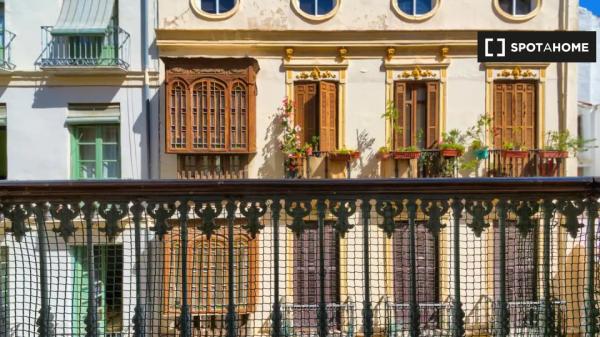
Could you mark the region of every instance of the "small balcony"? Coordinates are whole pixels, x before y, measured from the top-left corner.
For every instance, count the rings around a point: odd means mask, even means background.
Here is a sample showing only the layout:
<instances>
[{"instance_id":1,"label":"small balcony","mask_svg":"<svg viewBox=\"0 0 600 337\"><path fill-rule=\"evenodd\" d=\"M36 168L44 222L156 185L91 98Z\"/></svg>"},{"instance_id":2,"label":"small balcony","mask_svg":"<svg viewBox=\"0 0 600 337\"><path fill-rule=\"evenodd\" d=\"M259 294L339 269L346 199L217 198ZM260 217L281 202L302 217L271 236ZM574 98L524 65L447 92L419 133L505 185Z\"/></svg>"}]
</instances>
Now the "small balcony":
<instances>
[{"instance_id":1,"label":"small balcony","mask_svg":"<svg viewBox=\"0 0 600 337\"><path fill-rule=\"evenodd\" d=\"M11 48L12 43L16 36L15 34L5 29L2 33L2 42L0 48L0 71L11 71L15 69L15 64L12 63Z\"/></svg>"},{"instance_id":2,"label":"small balcony","mask_svg":"<svg viewBox=\"0 0 600 337\"><path fill-rule=\"evenodd\" d=\"M126 71L129 66L128 62L129 58L129 42L130 34L119 27L115 28L111 27L107 28L104 34L53 34L53 27L47 26L42 27L43 50L42 54L36 64L42 69L52 71L101 72L112 71L119 72Z\"/></svg>"},{"instance_id":3,"label":"small balcony","mask_svg":"<svg viewBox=\"0 0 600 337\"><path fill-rule=\"evenodd\" d=\"M488 177L557 177L564 176L566 158L558 156L548 156L546 151L540 150L515 151L497 150L489 150L489 156L485 162L485 172Z\"/></svg>"}]
</instances>

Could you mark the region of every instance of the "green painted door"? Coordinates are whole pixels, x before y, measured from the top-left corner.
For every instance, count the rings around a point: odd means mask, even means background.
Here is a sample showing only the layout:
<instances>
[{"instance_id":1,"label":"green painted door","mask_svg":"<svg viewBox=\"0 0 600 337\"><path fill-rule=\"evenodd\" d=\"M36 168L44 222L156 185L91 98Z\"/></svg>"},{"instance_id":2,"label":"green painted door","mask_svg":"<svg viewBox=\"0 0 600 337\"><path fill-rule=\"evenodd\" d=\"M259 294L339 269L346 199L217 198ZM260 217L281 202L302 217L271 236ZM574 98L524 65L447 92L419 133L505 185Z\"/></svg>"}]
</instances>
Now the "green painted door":
<instances>
[{"instance_id":1,"label":"green painted door","mask_svg":"<svg viewBox=\"0 0 600 337\"><path fill-rule=\"evenodd\" d=\"M123 249L121 245L99 245L94 247L94 260L95 282L93 291L97 309L98 331L100 336L111 333L121 333L123 329L123 311L122 307L123 273ZM87 315L88 299L88 284L89 278L88 269L87 246L76 246L71 248L73 271L73 336L85 336L85 319Z\"/></svg>"}]
</instances>

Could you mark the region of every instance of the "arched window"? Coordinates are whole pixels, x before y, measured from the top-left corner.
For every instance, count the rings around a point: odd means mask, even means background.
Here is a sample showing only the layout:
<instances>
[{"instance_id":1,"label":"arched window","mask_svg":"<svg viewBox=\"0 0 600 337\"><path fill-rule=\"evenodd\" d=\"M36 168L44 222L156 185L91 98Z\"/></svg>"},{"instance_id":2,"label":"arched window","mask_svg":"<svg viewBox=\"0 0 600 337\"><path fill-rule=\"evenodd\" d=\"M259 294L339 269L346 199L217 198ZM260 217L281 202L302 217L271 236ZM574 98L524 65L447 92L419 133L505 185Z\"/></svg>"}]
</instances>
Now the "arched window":
<instances>
[{"instance_id":1,"label":"arched window","mask_svg":"<svg viewBox=\"0 0 600 337\"><path fill-rule=\"evenodd\" d=\"M506 14L513 16L524 16L528 15L538 8L539 4L539 0L495 0L499 2L498 3L500 9Z\"/></svg>"},{"instance_id":2,"label":"arched window","mask_svg":"<svg viewBox=\"0 0 600 337\"><path fill-rule=\"evenodd\" d=\"M412 16L420 16L425 15L429 13L434 9L437 4L438 0L395 0L400 11L407 15Z\"/></svg>"},{"instance_id":3,"label":"arched window","mask_svg":"<svg viewBox=\"0 0 600 337\"><path fill-rule=\"evenodd\" d=\"M225 85L217 81L211 79L207 79L199 82L194 86L192 94L192 136L193 148L198 149L208 149L217 150L226 148L226 112L227 108L226 95L226 89Z\"/></svg>"},{"instance_id":4,"label":"arched window","mask_svg":"<svg viewBox=\"0 0 600 337\"><path fill-rule=\"evenodd\" d=\"M213 14L218 15L227 13L233 10L237 4L238 0L196 0L199 4L202 11L209 14Z\"/></svg>"},{"instance_id":5,"label":"arched window","mask_svg":"<svg viewBox=\"0 0 600 337\"><path fill-rule=\"evenodd\" d=\"M322 17L332 13L338 6L340 0L293 0L295 5L299 8L301 12L313 17Z\"/></svg>"},{"instance_id":6,"label":"arched window","mask_svg":"<svg viewBox=\"0 0 600 337\"><path fill-rule=\"evenodd\" d=\"M178 80L171 85L169 92L169 126L170 144L172 148L181 149L185 148L187 144L186 140L187 124L187 116L188 112L187 107L187 86Z\"/></svg>"}]
</instances>

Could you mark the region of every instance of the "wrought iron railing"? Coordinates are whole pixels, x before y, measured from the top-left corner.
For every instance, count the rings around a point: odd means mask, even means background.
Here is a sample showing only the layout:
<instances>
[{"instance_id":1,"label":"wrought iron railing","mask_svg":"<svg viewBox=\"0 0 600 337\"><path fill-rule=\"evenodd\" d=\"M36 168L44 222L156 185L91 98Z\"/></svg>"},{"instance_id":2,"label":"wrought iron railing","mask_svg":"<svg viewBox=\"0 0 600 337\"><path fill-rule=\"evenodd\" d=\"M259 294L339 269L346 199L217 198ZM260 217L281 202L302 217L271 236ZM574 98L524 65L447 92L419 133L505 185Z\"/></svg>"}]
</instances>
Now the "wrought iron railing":
<instances>
[{"instance_id":1,"label":"wrought iron railing","mask_svg":"<svg viewBox=\"0 0 600 337\"><path fill-rule=\"evenodd\" d=\"M523 156L512 154L508 154L503 150L489 150L489 156L486 161L486 175L489 177L536 177L540 176L551 177L558 177L564 175L566 158L546 158L541 154L545 151L539 150L528 150L523 152Z\"/></svg>"},{"instance_id":2,"label":"wrought iron railing","mask_svg":"<svg viewBox=\"0 0 600 337\"><path fill-rule=\"evenodd\" d=\"M77 35L56 35L52 33L53 27L42 26L42 53L36 64L42 68L63 67L111 67L125 69L129 68L129 42L130 34L119 27L115 28L109 27L104 34L100 35L83 34Z\"/></svg>"},{"instance_id":3,"label":"wrought iron railing","mask_svg":"<svg viewBox=\"0 0 600 337\"><path fill-rule=\"evenodd\" d=\"M5 31L0 31L0 34L2 34L2 40L3 44L0 47L0 68L6 70L15 70L15 65L12 61L11 49L12 43L16 36L15 34L7 30L3 30Z\"/></svg>"},{"instance_id":4,"label":"wrought iron railing","mask_svg":"<svg viewBox=\"0 0 600 337\"><path fill-rule=\"evenodd\" d=\"M0 317L0 336L189 336L242 336L368 336L465 336L483 332L495 336L597 336L599 327L596 297L600 233L597 229L600 179L586 178L482 179L348 180L300 180L52 182L7 182L0 185L0 245L7 254L0 254L0 292L5 295ZM448 301L438 303L427 300L431 294ZM306 330L301 322L311 322Z\"/></svg>"}]
</instances>

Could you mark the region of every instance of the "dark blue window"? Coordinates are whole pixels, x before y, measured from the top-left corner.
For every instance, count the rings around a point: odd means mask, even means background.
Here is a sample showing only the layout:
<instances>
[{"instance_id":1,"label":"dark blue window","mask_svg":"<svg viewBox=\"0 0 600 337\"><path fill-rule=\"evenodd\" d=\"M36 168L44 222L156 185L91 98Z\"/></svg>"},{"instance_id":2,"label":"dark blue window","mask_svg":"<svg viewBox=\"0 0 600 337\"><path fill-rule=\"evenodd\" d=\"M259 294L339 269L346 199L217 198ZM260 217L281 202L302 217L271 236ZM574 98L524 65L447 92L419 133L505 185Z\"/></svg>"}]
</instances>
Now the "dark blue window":
<instances>
[{"instance_id":1,"label":"dark blue window","mask_svg":"<svg viewBox=\"0 0 600 337\"><path fill-rule=\"evenodd\" d=\"M398 5L401 11L409 15L422 15L426 14L432 10L436 0L398 0Z\"/></svg>"},{"instance_id":2,"label":"dark blue window","mask_svg":"<svg viewBox=\"0 0 600 337\"><path fill-rule=\"evenodd\" d=\"M511 15L526 15L533 11L536 8L534 0L499 0L499 4L501 9L505 12Z\"/></svg>"},{"instance_id":3,"label":"dark blue window","mask_svg":"<svg viewBox=\"0 0 600 337\"><path fill-rule=\"evenodd\" d=\"M237 0L199 0L200 2L202 11L212 14L220 14L228 12L233 9L235 5Z\"/></svg>"},{"instance_id":4,"label":"dark blue window","mask_svg":"<svg viewBox=\"0 0 600 337\"><path fill-rule=\"evenodd\" d=\"M335 7L337 3L337 0L298 0L299 2L300 9L307 14L317 16L321 15L325 15L332 11Z\"/></svg>"}]
</instances>

